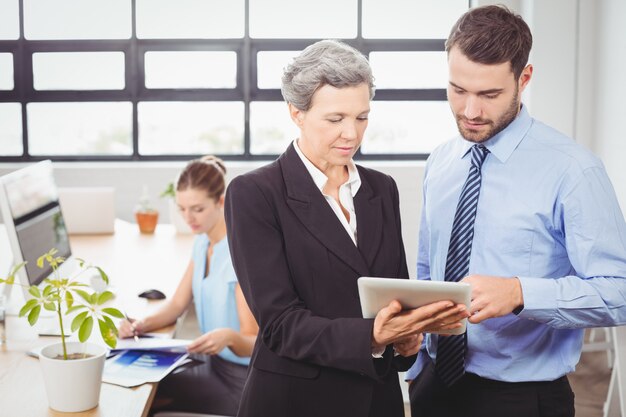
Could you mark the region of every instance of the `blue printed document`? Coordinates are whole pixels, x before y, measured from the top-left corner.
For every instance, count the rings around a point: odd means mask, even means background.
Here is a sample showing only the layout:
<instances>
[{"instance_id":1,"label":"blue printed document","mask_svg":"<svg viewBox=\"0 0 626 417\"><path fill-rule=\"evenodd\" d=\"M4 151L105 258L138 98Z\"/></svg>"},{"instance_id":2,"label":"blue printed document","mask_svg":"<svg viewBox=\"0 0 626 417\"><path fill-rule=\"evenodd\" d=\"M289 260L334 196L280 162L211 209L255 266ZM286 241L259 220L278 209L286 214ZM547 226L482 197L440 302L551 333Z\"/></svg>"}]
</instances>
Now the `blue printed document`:
<instances>
[{"instance_id":1,"label":"blue printed document","mask_svg":"<svg viewBox=\"0 0 626 417\"><path fill-rule=\"evenodd\" d=\"M104 382L127 387L132 387L151 382L157 382L161 380L173 370L179 366L189 361L187 353L155 350L126 350L115 356L108 359L105 363L102 380Z\"/></svg>"}]
</instances>

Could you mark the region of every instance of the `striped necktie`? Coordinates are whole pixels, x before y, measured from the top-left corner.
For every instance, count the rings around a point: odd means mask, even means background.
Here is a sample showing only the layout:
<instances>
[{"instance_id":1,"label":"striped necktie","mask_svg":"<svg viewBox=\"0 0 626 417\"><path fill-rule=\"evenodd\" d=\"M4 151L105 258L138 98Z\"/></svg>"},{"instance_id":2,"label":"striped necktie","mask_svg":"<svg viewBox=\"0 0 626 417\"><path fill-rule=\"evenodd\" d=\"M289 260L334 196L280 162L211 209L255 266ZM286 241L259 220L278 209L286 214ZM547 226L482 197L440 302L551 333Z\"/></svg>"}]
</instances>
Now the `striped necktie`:
<instances>
[{"instance_id":1,"label":"striped necktie","mask_svg":"<svg viewBox=\"0 0 626 417\"><path fill-rule=\"evenodd\" d=\"M485 146L478 144L471 147L471 164L468 176L460 195L453 223L447 257L445 275L445 281L457 282L469 274L469 263L474 233L474 225L481 184L481 167L486 157L489 152ZM465 355L467 340L467 334L458 335L439 337L435 368L439 377L447 386L451 386L465 374Z\"/></svg>"}]
</instances>

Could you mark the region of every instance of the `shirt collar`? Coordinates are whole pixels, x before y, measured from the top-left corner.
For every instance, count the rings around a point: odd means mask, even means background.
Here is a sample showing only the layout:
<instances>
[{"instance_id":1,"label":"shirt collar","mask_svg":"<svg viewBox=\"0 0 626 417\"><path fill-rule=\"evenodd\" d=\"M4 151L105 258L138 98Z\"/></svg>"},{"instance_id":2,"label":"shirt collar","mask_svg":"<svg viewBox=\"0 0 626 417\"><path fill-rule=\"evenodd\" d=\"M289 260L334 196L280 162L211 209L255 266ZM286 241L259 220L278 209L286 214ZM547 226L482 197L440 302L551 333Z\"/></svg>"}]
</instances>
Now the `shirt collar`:
<instances>
[{"instance_id":1,"label":"shirt collar","mask_svg":"<svg viewBox=\"0 0 626 417\"><path fill-rule=\"evenodd\" d=\"M302 152L298 145L297 140L294 140L293 144L296 151L312 178L317 188L323 193L324 187L328 180L328 177L311 162ZM346 183L350 188L352 197L354 197L360 188L361 182L360 176L357 167L351 159L347 165L348 169L349 177Z\"/></svg>"},{"instance_id":2,"label":"shirt collar","mask_svg":"<svg viewBox=\"0 0 626 417\"><path fill-rule=\"evenodd\" d=\"M515 119L503 130L482 144L501 162L505 163L520 143L525 136L532 124L532 119L528 113L526 107L522 105L519 113ZM475 143L464 140L463 158L468 154L470 149Z\"/></svg>"}]
</instances>

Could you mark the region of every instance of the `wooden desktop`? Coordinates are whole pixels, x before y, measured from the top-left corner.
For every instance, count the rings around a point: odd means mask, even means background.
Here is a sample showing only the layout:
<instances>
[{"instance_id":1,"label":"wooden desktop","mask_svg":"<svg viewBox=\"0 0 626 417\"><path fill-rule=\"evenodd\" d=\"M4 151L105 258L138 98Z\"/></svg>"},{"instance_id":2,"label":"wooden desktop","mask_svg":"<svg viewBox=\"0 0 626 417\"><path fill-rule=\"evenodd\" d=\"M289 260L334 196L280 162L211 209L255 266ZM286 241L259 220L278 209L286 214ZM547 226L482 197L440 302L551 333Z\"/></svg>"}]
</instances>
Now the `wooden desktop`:
<instances>
[{"instance_id":1,"label":"wooden desktop","mask_svg":"<svg viewBox=\"0 0 626 417\"><path fill-rule=\"evenodd\" d=\"M111 279L111 289L116 295L114 305L125 310L129 316L141 317L159 307L160 301L150 301L137 297L138 293L149 288L159 289L168 296L172 296L190 258L193 236L177 234L171 225L159 224L154 235L141 235L136 224L116 220L114 235L74 235L70 237L72 251L75 255L103 268ZM67 416L49 408L38 360L26 355L30 349L58 341L58 337L39 337L23 317L9 316L6 323L7 343L0 347L0 417L31 416ZM156 390L156 384L147 384L131 389L108 384L102 384L99 407L80 413L71 413L77 417L146 417ZM22 294L14 292L10 298L22 301ZM7 244L3 241L0 245L4 256ZM0 240L6 240L3 227L0 234Z\"/></svg>"}]
</instances>

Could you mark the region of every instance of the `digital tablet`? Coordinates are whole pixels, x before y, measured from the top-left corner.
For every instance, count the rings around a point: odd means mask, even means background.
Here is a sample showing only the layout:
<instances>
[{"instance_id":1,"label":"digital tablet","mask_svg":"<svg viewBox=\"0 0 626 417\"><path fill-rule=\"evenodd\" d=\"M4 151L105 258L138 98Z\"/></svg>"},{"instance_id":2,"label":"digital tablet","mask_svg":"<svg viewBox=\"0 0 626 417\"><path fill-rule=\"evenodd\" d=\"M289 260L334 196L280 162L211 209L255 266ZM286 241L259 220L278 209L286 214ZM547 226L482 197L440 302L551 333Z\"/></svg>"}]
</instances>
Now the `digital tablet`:
<instances>
[{"instance_id":1,"label":"digital tablet","mask_svg":"<svg viewBox=\"0 0 626 417\"><path fill-rule=\"evenodd\" d=\"M418 280L412 279L399 279L368 277L362 277L357 280L363 318L374 318L380 309L386 306L393 300L398 300L405 309L411 309L439 301L450 300L458 304L464 304L470 309L471 293L471 287L469 283ZM463 319L462 328L432 333L461 334L466 331L466 319Z\"/></svg>"}]
</instances>

